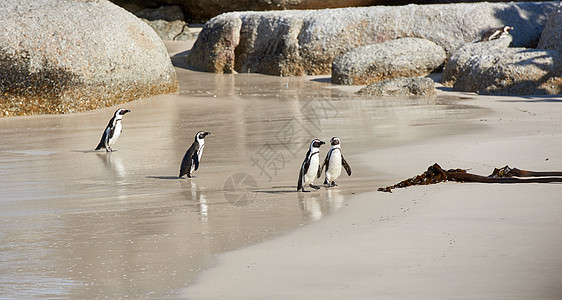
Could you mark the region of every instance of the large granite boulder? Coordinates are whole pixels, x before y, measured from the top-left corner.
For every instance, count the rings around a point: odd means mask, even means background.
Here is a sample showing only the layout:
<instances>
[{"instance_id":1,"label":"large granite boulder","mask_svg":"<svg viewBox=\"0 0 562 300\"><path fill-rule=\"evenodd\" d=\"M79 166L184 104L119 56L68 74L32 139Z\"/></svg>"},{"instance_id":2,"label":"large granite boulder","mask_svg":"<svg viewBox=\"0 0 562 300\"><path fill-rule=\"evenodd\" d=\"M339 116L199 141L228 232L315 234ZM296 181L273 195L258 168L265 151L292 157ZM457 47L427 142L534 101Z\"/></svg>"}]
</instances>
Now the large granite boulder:
<instances>
[{"instance_id":1,"label":"large granite boulder","mask_svg":"<svg viewBox=\"0 0 562 300\"><path fill-rule=\"evenodd\" d=\"M473 63L476 58L483 56L487 56L494 55L501 50L507 49L512 42L513 39L511 35L499 39L488 41L472 43L469 43L461 47L450 56L443 70L443 75L441 79L442 83L446 86L452 87L455 82L461 78L467 78L466 74L472 72Z\"/></svg>"},{"instance_id":2,"label":"large granite boulder","mask_svg":"<svg viewBox=\"0 0 562 300\"><path fill-rule=\"evenodd\" d=\"M405 37L415 37L427 39L442 47L448 55L466 43L479 39L482 32L492 27L497 27L507 24L516 28L512 33L514 46L523 47L534 47L538 41L549 13L558 7L558 2L522 2L518 3L492 3L421 5L413 5L390 7L383 6L318 10L263 12L236 12L220 15L206 23L187 59L188 63L196 70L221 73L244 72L254 72L275 75L303 75L330 74L333 59L337 56L359 47Z\"/></svg>"},{"instance_id":3,"label":"large granite boulder","mask_svg":"<svg viewBox=\"0 0 562 300\"><path fill-rule=\"evenodd\" d=\"M35 0L3 0L0 5L0 70L2 76L0 83L0 116L6 116L51 113L65 113L93 109L108 106L157 94L174 92L178 90L176 74L166 49L158 36L149 26L127 11L107 1Z\"/></svg>"},{"instance_id":4,"label":"large granite boulder","mask_svg":"<svg viewBox=\"0 0 562 300\"><path fill-rule=\"evenodd\" d=\"M435 86L434 82L431 78L423 77L400 77L398 78L387 79L383 81L374 83L363 88L356 93L360 95L385 96L429 96L435 94Z\"/></svg>"},{"instance_id":5,"label":"large granite boulder","mask_svg":"<svg viewBox=\"0 0 562 300\"><path fill-rule=\"evenodd\" d=\"M392 5L401 4L408 4L406 0L391 1L385 0L265 0L258 1L254 0L239 0L235 1L229 0L110 0L113 2L129 10L134 12L143 8L151 8L166 5L177 5L183 8L189 22L205 22L214 17L223 13L237 11L256 11L296 9L300 10L307 9L318 9L365 6L387 4L391 2Z\"/></svg>"},{"instance_id":6,"label":"large granite boulder","mask_svg":"<svg viewBox=\"0 0 562 300\"><path fill-rule=\"evenodd\" d=\"M443 48L428 40L416 38L402 38L381 43L357 48L335 58L332 65L332 83L350 85L365 85L396 77L409 77L424 76L429 74L441 67L446 58L446 54Z\"/></svg>"},{"instance_id":7,"label":"large granite boulder","mask_svg":"<svg viewBox=\"0 0 562 300\"><path fill-rule=\"evenodd\" d=\"M549 15L548 20L543 31L537 48L541 49L550 50L555 50L562 53L562 8L559 7Z\"/></svg>"},{"instance_id":8,"label":"large granite boulder","mask_svg":"<svg viewBox=\"0 0 562 300\"><path fill-rule=\"evenodd\" d=\"M219 14L236 11L249 11L292 10L317 9L367 6L380 5L395 5L418 4L437 4L467 2L486 2L482 0L240 0L236 1L228 0L110 0L113 2L133 12L146 8L152 8L160 6L164 6L177 5L181 7L186 15L186 19L192 23L198 23L205 22ZM488 2L511 2L508 0L489 0Z\"/></svg>"},{"instance_id":9,"label":"large granite boulder","mask_svg":"<svg viewBox=\"0 0 562 300\"><path fill-rule=\"evenodd\" d=\"M550 95L562 93L562 54L556 51L551 51L521 48L505 48L472 55L459 70L463 70L454 76L455 80L451 81L454 90L483 94L506 95Z\"/></svg>"}]
</instances>

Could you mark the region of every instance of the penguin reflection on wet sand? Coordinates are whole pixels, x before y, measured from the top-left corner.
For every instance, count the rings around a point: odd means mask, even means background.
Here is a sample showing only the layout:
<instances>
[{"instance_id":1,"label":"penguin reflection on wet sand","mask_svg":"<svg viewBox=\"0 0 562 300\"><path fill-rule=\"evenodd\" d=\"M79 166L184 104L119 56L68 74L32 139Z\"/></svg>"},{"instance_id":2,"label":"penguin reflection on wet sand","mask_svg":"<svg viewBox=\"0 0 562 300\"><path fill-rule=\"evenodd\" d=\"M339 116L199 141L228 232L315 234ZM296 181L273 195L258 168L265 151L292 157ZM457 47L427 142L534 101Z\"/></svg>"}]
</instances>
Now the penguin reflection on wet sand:
<instances>
[{"instance_id":1,"label":"penguin reflection on wet sand","mask_svg":"<svg viewBox=\"0 0 562 300\"><path fill-rule=\"evenodd\" d=\"M333 187L338 185L334 181L340 176L342 165L349 177L351 174L351 169L349 165L343 156L341 152L340 141L338 137L333 137L330 141L332 147L327 154L325 159L323 163L318 170L317 177L320 178L322 173L323 168L326 167L324 184L329 187Z\"/></svg>"},{"instance_id":2,"label":"penguin reflection on wet sand","mask_svg":"<svg viewBox=\"0 0 562 300\"><path fill-rule=\"evenodd\" d=\"M99 150L105 148L106 152L110 152L117 151L111 148L115 143L119 137L122 131L122 126L121 121L123 116L127 113L131 111L123 108L119 108L114 114L113 118L109 122L103 133L100 141L98 145L95 150Z\"/></svg>"},{"instance_id":3,"label":"penguin reflection on wet sand","mask_svg":"<svg viewBox=\"0 0 562 300\"><path fill-rule=\"evenodd\" d=\"M319 189L320 187L312 184L315 178L319 167L319 147L326 143L318 139L314 139L311 143L309 149L303 162L299 173L299 177L297 187L297 191L301 191L306 192L304 188L308 185L309 186L315 189Z\"/></svg>"},{"instance_id":4,"label":"penguin reflection on wet sand","mask_svg":"<svg viewBox=\"0 0 562 300\"><path fill-rule=\"evenodd\" d=\"M510 30L512 30L515 28L508 26L501 26L503 27L493 28L489 29L484 32L480 41L489 41L497 39L504 37L508 35Z\"/></svg>"},{"instance_id":5,"label":"penguin reflection on wet sand","mask_svg":"<svg viewBox=\"0 0 562 300\"><path fill-rule=\"evenodd\" d=\"M190 174L198 169L201 158L205 144L205 140L204 139L206 136L211 134L211 132L199 131L195 136L195 140L191 146L186 152L184 156L181 164L179 178L184 177L182 176L187 175L187 178L195 178Z\"/></svg>"}]
</instances>

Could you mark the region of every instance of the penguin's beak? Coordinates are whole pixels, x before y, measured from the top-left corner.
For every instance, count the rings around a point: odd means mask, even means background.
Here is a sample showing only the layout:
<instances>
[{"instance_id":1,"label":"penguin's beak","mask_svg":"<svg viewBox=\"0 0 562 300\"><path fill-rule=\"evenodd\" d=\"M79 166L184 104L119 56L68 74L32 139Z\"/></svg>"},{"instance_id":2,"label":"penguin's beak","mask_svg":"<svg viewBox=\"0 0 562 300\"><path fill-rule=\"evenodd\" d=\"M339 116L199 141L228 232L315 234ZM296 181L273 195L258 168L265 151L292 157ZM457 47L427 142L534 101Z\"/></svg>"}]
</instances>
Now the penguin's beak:
<instances>
[{"instance_id":1,"label":"penguin's beak","mask_svg":"<svg viewBox=\"0 0 562 300\"><path fill-rule=\"evenodd\" d=\"M320 144L323 145L326 143L324 141L320 141Z\"/></svg>"},{"instance_id":2,"label":"penguin's beak","mask_svg":"<svg viewBox=\"0 0 562 300\"><path fill-rule=\"evenodd\" d=\"M212 132L205 132L205 136L208 135L212 134L210 133Z\"/></svg>"}]
</instances>

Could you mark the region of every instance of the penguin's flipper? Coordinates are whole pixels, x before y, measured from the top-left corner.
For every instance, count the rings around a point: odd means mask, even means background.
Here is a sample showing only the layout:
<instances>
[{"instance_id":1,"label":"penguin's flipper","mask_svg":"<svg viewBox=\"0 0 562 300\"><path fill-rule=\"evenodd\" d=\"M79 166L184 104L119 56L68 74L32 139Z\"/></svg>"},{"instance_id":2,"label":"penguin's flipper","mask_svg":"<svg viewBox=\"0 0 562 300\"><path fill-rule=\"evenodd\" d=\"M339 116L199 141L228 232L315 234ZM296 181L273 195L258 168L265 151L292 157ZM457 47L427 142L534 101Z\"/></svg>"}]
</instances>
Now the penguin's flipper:
<instances>
[{"instance_id":1,"label":"penguin's flipper","mask_svg":"<svg viewBox=\"0 0 562 300\"><path fill-rule=\"evenodd\" d=\"M351 176L352 171L349 165L343 156L342 154L342 164L348 175L349 176Z\"/></svg>"},{"instance_id":2,"label":"penguin's flipper","mask_svg":"<svg viewBox=\"0 0 562 300\"><path fill-rule=\"evenodd\" d=\"M100 141L98 145L95 150L99 150L103 148L105 148L107 152L108 146L108 139L109 127L106 127L106 128L103 133Z\"/></svg>"},{"instance_id":3,"label":"penguin's flipper","mask_svg":"<svg viewBox=\"0 0 562 300\"><path fill-rule=\"evenodd\" d=\"M195 152L192 157L193 162L194 166L194 170L197 170L199 166L199 158L197 153Z\"/></svg>"},{"instance_id":4,"label":"penguin's flipper","mask_svg":"<svg viewBox=\"0 0 562 300\"><path fill-rule=\"evenodd\" d=\"M107 130L106 131L106 138L107 144L109 144L109 140L113 138L115 131L115 129L116 127L114 123L113 125L109 126Z\"/></svg>"},{"instance_id":5,"label":"penguin's flipper","mask_svg":"<svg viewBox=\"0 0 562 300\"><path fill-rule=\"evenodd\" d=\"M95 150L99 150L104 147L103 141L103 137L101 142L100 140L100 142L95 149Z\"/></svg>"},{"instance_id":6,"label":"penguin's flipper","mask_svg":"<svg viewBox=\"0 0 562 300\"><path fill-rule=\"evenodd\" d=\"M193 155L197 156L198 144L197 146L195 141L186 152L182 160L181 166L180 169L180 173L179 177L181 177L187 174L190 175L192 165L193 161Z\"/></svg>"},{"instance_id":7,"label":"penguin's flipper","mask_svg":"<svg viewBox=\"0 0 562 300\"><path fill-rule=\"evenodd\" d=\"M185 175L190 173L191 166L192 164L192 160L189 154L190 151L188 150L184 156L181 164L179 177L181 178L182 177Z\"/></svg>"},{"instance_id":8,"label":"penguin's flipper","mask_svg":"<svg viewBox=\"0 0 562 300\"><path fill-rule=\"evenodd\" d=\"M304 192L303 185L303 179L305 172L305 166L307 162L308 159L306 158L302 165L300 170L299 175L297 186L297 191L300 191L302 188Z\"/></svg>"}]
</instances>

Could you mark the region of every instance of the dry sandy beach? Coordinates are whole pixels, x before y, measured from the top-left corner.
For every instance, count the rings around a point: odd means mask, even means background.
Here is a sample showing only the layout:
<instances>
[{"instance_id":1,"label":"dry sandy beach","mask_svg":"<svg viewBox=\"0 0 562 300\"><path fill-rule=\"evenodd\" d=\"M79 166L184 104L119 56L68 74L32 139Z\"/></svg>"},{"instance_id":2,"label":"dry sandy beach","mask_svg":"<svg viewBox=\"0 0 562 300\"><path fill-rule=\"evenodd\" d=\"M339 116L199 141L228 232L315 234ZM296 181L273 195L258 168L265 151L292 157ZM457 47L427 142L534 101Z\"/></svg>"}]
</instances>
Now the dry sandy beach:
<instances>
[{"instance_id":1,"label":"dry sandy beach","mask_svg":"<svg viewBox=\"0 0 562 300\"><path fill-rule=\"evenodd\" d=\"M393 193L371 192L353 196L340 212L283 237L251 247L221 255L217 266L205 272L197 284L187 289L184 295L191 299L491 299L562 299L562 184L514 184L444 183L435 185L397 189ZM431 138L399 146L372 150L352 156L354 161L359 161L381 177L373 182L380 186L389 185L422 172L435 161L445 168L465 168L476 174L489 175L494 167L510 166L530 170L562 170L562 97L492 97L471 95L472 99L465 102L486 109L474 119L458 120L468 128L462 133ZM469 130L474 125L480 130Z\"/></svg>"},{"instance_id":2,"label":"dry sandy beach","mask_svg":"<svg viewBox=\"0 0 562 300\"><path fill-rule=\"evenodd\" d=\"M562 97L487 97L440 90L440 96L429 98L360 98L349 89L330 85L326 77L286 78L252 74L218 75L185 70L182 58L188 43L170 43L169 47L180 82L180 94L154 97L121 105L132 111L123 118L123 132L112 153L93 152L105 125L117 107L77 114L0 119L0 298L68 298L309 299L446 299L467 298L490 299L560 299L562 295L561 184L490 185L449 183L396 190L393 194L375 192L377 187L389 185L420 173L435 161L445 168L469 168L474 173L486 175L495 167L508 165L529 170L562 170L561 137ZM353 171L352 177L342 175L337 188L307 193L296 193L297 174L308 144L314 136L327 141L334 135L342 139L342 150ZM211 131L196 180L176 179L181 159L199 129ZM321 156L329 149L323 146Z\"/></svg>"}]
</instances>

